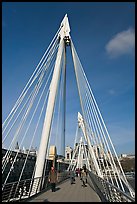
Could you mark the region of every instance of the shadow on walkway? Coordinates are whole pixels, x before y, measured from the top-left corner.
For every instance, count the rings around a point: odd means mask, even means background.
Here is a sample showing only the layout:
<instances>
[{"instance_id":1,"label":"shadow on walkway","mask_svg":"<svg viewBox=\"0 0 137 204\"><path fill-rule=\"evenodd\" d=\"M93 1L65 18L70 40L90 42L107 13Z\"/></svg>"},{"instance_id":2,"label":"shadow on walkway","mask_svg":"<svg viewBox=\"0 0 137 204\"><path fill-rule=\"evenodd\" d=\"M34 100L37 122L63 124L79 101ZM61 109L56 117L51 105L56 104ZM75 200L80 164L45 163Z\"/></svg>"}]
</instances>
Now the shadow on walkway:
<instances>
[{"instance_id":1,"label":"shadow on walkway","mask_svg":"<svg viewBox=\"0 0 137 204\"><path fill-rule=\"evenodd\" d=\"M47 200L49 199L45 199L45 200L42 201L45 202L51 202Z\"/></svg>"},{"instance_id":2,"label":"shadow on walkway","mask_svg":"<svg viewBox=\"0 0 137 204\"><path fill-rule=\"evenodd\" d=\"M55 192L61 189L60 187L56 187L55 190Z\"/></svg>"}]
</instances>

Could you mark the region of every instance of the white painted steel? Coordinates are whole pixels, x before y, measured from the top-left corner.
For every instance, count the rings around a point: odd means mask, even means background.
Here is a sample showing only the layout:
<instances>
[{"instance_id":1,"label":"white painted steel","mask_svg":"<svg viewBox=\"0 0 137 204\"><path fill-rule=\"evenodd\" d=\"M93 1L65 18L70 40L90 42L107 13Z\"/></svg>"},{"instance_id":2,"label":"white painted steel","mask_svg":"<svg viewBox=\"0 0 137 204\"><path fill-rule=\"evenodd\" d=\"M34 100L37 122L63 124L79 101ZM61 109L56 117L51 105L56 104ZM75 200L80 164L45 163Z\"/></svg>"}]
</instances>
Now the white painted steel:
<instances>
[{"instance_id":1,"label":"white painted steel","mask_svg":"<svg viewBox=\"0 0 137 204\"><path fill-rule=\"evenodd\" d=\"M62 55L64 47L64 42L65 41L61 40L57 55L54 71L53 76L51 83L49 96L48 100L46 113L44 122L42 134L41 138L40 145L37 158L36 165L36 169L34 178L39 177L41 177L43 173L44 164L46 156L48 144L50 132L52 120L54 108L56 95L57 91L58 84L60 72L60 67Z\"/></svg>"},{"instance_id":2,"label":"white painted steel","mask_svg":"<svg viewBox=\"0 0 137 204\"><path fill-rule=\"evenodd\" d=\"M70 29L67 16L66 14L61 24L62 27L59 34L61 38L60 40L60 44L58 50L57 56L54 69L53 76L50 87L50 91L48 100L46 112L45 117L42 134L41 138L40 145L36 162L36 169L35 173L34 178L41 177L42 177L43 173L43 170L46 157L48 144L49 140L50 132L52 121L53 114L55 103L55 102L57 91L59 80L61 68L61 62L64 49L64 47L65 47L63 38L67 35L68 37ZM39 191L40 189L40 184L39 186ZM32 191L33 193L33 190Z\"/></svg>"},{"instance_id":3,"label":"white painted steel","mask_svg":"<svg viewBox=\"0 0 137 204\"><path fill-rule=\"evenodd\" d=\"M59 35L61 38L62 39L65 37L69 37L70 39L70 33L69 35L70 31L70 28L68 19L67 14L66 14L62 21L61 25L62 29L60 30Z\"/></svg>"},{"instance_id":4,"label":"white painted steel","mask_svg":"<svg viewBox=\"0 0 137 204\"><path fill-rule=\"evenodd\" d=\"M89 148L89 152L90 150L91 155L95 168L96 171L99 177L100 175L101 179L103 176L102 175L98 164L96 158L94 151L89 138L88 135L87 133L86 135L86 130L83 118L81 114L79 112L78 114L78 118L79 124L83 132L86 142L87 141Z\"/></svg>"},{"instance_id":5,"label":"white painted steel","mask_svg":"<svg viewBox=\"0 0 137 204\"><path fill-rule=\"evenodd\" d=\"M74 67L76 78L78 90L79 95L80 99L81 108L84 115L84 112L82 100L81 96L79 82L80 84L78 77L77 69L76 56L76 52L73 44L71 40L71 47L72 55L74 66ZM97 162L94 151L93 152L93 147L91 145L89 138L87 136L85 125L83 128L82 126L84 133L84 137L85 135L86 140L88 143L91 153L91 154L93 161L95 167L98 175L101 177L102 177L102 175Z\"/></svg>"}]
</instances>

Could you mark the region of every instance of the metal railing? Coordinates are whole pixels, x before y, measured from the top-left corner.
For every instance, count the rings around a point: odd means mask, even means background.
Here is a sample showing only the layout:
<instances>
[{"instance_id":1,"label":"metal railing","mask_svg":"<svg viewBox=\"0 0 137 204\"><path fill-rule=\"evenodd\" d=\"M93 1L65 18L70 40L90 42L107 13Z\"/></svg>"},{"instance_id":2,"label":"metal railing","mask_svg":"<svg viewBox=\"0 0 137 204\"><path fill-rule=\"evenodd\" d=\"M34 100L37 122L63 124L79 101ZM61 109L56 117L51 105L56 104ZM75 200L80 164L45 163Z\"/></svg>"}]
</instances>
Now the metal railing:
<instances>
[{"instance_id":1,"label":"metal railing","mask_svg":"<svg viewBox=\"0 0 137 204\"><path fill-rule=\"evenodd\" d=\"M35 187L35 195L40 192L39 191L38 187L42 180L43 184L43 187L42 185L41 191L49 188L48 175L47 176L31 179L22 180L18 182L18 181L10 183L8 183L2 186L2 202L14 202L24 200L31 197L32 195L31 193L32 189L32 185L33 187L33 191ZM58 173L58 182L56 183L59 183L63 181L69 177L69 173L66 171L64 172Z\"/></svg>"},{"instance_id":2,"label":"metal railing","mask_svg":"<svg viewBox=\"0 0 137 204\"><path fill-rule=\"evenodd\" d=\"M92 181L95 188L98 188L99 191L106 200L106 201L111 202L135 202L135 199L133 198L129 195L125 193L119 189L115 186L103 179L98 176L92 172L90 170L89 175Z\"/></svg>"}]
</instances>

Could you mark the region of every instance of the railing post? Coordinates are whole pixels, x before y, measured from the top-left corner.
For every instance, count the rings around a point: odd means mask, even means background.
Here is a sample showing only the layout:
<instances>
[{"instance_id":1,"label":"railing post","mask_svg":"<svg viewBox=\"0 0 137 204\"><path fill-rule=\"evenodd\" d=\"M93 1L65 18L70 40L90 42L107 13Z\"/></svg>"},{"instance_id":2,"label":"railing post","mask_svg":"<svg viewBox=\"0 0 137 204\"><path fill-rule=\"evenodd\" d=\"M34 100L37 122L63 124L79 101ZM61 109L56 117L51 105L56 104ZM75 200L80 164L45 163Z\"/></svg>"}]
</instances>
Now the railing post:
<instances>
[{"instance_id":1,"label":"railing post","mask_svg":"<svg viewBox=\"0 0 137 204\"><path fill-rule=\"evenodd\" d=\"M9 202L10 201L10 197L12 193L13 188L15 183L13 183L9 194L8 201Z\"/></svg>"}]
</instances>

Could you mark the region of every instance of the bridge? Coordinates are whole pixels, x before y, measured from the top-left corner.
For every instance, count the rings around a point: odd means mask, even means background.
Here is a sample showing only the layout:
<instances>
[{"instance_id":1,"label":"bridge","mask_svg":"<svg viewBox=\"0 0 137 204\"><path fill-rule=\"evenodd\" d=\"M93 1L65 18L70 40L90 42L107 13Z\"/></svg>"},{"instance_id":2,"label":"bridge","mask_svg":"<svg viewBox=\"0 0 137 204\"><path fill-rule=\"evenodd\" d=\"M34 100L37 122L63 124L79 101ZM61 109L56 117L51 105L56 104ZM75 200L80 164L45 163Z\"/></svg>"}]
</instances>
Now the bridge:
<instances>
[{"instance_id":1,"label":"bridge","mask_svg":"<svg viewBox=\"0 0 137 204\"><path fill-rule=\"evenodd\" d=\"M14 106L2 125L3 145L2 172L2 202L13 202L19 201L32 202L50 202L55 201L94 202L135 202L135 192L126 177L119 160L115 149L105 123L98 106L79 58L70 35L70 27L67 15L65 15L58 30L50 44L16 102ZM65 156L66 116L66 52L69 46L71 50L81 109L78 113L78 117L76 123L76 133L74 141L74 149L72 157L69 163L64 160ZM80 178L76 177L74 184L70 185L70 174L81 168L86 165L88 175L88 179L87 187L83 187ZM51 192L48 178L50 166L54 166L57 170L57 184L55 192ZM14 148L18 140L21 148L26 142L28 145L28 152L22 155L18 149L15 153ZM31 149L38 141L40 142L37 154L34 158L30 156ZM62 156L62 160L57 159L57 154L58 150ZM31 172L27 174L29 165L31 164ZM13 182L13 176L15 179Z\"/></svg>"}]
</instances>

